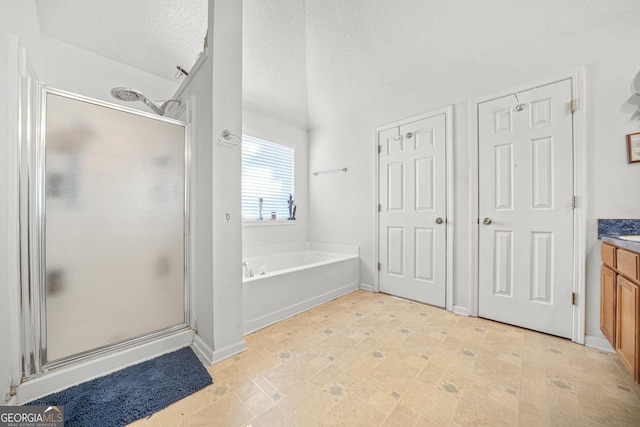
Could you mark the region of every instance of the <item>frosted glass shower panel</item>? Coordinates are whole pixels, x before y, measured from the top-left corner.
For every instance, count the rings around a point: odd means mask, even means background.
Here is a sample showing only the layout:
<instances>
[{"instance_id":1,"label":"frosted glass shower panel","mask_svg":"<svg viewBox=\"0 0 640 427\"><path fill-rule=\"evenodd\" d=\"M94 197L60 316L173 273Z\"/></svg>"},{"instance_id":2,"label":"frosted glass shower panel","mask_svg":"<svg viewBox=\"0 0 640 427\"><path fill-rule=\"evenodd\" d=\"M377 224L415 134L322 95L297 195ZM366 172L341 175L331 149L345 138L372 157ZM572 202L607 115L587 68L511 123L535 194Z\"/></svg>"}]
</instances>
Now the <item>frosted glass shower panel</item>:
<instances>
[{"instance_id":1,"label":"frosted glass shower panel","mask_svg":"<svg viewBox=\"0 0 640 427\"><path fill-rule=\"evenodd\" d=\"M185 126L47 92L46 103L44 194L45 202L45 231L46 359L50 362L169 328L185 322L185 130Z\"/></svg>"}]
</instances>

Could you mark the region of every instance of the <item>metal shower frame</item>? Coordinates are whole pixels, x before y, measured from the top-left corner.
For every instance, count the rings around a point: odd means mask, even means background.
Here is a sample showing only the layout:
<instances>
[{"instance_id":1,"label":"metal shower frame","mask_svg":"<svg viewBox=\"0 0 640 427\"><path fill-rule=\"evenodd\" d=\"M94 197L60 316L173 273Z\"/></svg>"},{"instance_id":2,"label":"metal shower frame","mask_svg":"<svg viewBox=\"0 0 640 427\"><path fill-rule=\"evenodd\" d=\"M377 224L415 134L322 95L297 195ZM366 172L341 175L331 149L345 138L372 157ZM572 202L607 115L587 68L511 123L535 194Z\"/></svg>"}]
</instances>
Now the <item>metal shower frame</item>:
<instances>
[{"instance_id":1,"label":"metal shower frame","mask_svg":"<svg viewBox=\"0 0 640 427\"><path fill-rule=\"evenodd\" d=\"M38 83L38 103L35 107L36 113L36 134L31 143L27 140L21 148L19 159L19 250L21 339L21 370L23 380L36 378L50 370L71 365L81 361L107 355L183 331L190 328L191 311L190 302L190 209L190 200L191 145L189 124L181 121L86 97L51 87ZM47 361L46 306L46 276L44 266L46 266L45 243L45 222L46 218L45 203L45 134L47 99L48 94L52 94L180 126L184 128L184 198L183 202L184 286L184 317L182 323L157 331L121 341L52 361Z\"/></svg>"}]
</instances>

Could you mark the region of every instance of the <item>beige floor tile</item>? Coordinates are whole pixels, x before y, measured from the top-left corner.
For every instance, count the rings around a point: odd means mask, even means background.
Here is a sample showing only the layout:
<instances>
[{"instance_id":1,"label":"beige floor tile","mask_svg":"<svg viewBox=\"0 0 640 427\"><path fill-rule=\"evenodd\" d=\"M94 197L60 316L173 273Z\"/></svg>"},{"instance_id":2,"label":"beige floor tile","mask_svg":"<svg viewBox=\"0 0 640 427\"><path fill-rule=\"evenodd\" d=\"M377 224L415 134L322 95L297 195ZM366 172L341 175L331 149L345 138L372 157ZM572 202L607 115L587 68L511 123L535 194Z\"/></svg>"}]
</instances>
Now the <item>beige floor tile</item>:
<instances>
[{"instance_id":1,"label":"beige floor tile","mask_svg":"<svg viewBox=\"0 0 640 427\"><path fill-rule=\"evenodd\" d=\"M304 361L291 360L293 361L281 365L274 369L264 374L265 379L284 395L291 394L301 387L304 383L319 371L310 364Z\"/></svg>"},{"instance_id":2,"label":"beige floor tile","mask_svg":"<svg viewBox=\"0 0 640 427\"><path fill-rule=\"evenodd\" d=\"M520 386L519 395L520 400L539 407L547 407L549 395L548 396L547 389L548 386L545 379L538 380L522 377Z\"/></svg>"},{"instance_id":3,"label":"beige floor tile","mask_svg":"<svg viewBox=\"0 0 640 427\"><path fill-rule=\"evenodd\" d=\"M282 396L278 390L263 377L260 374L259 376L253 377L252 380L263 392L273 400L276 401Z\"/></svg>"},{"instance_id":4,"label":"beige floor tile","mask_svg":"<svg viewBox=\"0 0 640 427\"><path fill-rule=\"evenodd\" d=\"M424 416L419 418L418 422L414 425L417 427L438 427L453 426L449 421L443 421L440 417ZM458 427L464 427L463 425Z\"/></svg>"},{"instance_id":5,"label":"beige floor tile","mask_svg":"<svg viewBox=\"0 0 640 427\"><path fill-rule=\"evenodd\" d=\"M326 414L337 402L323 392L321 388L314 385L308 384L297 392L291 395L284 396L277 401L277 406L297 425L303 426L310 425L317 425L323 419Z\"/></svg>"},{"instance_id":6,"label":"beige floor tile","mask_svg":"<svg viewBox=\"0 0 640 427\"><path fill-rule=\"evenodd\" d=\"M428 363L418 376L418 379L422 381L427 384L439 384L447 369L435 363Z\"/></svg>"},{"instance_id":7,"label":"beige floor tile","mask_svg":"<svg viewBox=\"0 0 640 427\"><path fill-rule=\"evenodd\" d=\"M399 360L391 358L386 358L371 372L371 376L383 384L387 385L397 392L401 394L405 392L416 378L420 372L420 369Z\"/></svg>"},{"instance_id":8,"label":"beige floor tile","mask_svg":"<svg viewBox=\"0 0 640 427\"><path fill-rule=\"evenodd\" d=\"M519 403L517 414L517 427L543 427L550 426L550 420L548 406L538 406L523 399Z\"/></svg>"},{"instance_id":9,"label":"beige floor tile","mask_svg":"<svg viewBox=\"0 0 640 427\"><path fill-rule=\"evenodd\" d=\"M402 405L397 405L393 411L387 418L382 425L384 427L410 427L415 425L419 418L417 414L406 407Z\"/></svg>"},{"instance_id":10,"label":"beige floor tile","mask_svg":"<svg viewBox=\"0 0 640 427\"><path fill-rule=\"evenodd\" d=\"M380 410L383 414L388 415L394 408L397 404L400 396L395 390L370 378L361 379L349 374L342 374L334 380L334 385L338 386L345 394L353 394L370 403Z\"/></svg>"},{"instance_id":11,"label":"beige floor tile","mask_svg":"<svg viewBox=\"0 0 640 427\"><path fill-rule=\"evenodd\" d=\"M250 410L255 417L263 413L275 405L274 400L264 392L260 392L259 394L246 401L245 400L245 404Z\"/></svg>"},{"instance_id":12,"label":"beige floor tile","mask_svg":"<svg viewBox=\"0 0 640 427\"><path fill-rule=\"evenodd\" d=\"M461 425L472 426L485 426L489 427L512 426L516 426L516 411L508 409L498 403L471 392L464 392L462 397L458 405L453 421Z\"/></svg>"},{"instance_id":13,"label":"beige floor tile","mask_svg":"<svg viewBox=\"0 0 640 427\"><path fill-rule=\"evenodd\" d=\"M385 420L385 415L374 406L354 395L348 395L330 409L320 422L319 425L324 426L364 427L379 426Z\"/></svg>"},{"instance_id":14,"label":"beige floor tile","mask_svg":"<svg viewBox=\"0 0 640 427\"><path fill-rule=\"evenodd\" d=\"M262 392L258 386L241 372L237 365L233 364L223 369L215 371L212 375L213 385L205 389L214 401L224 395L228 391L234 391L245 401Z\"/></svg>"},{"instance_id":15,"label":"beige floor tile","mask_svg":"<svg viewBox=\"0 0 640 427\"><path fill-rule=\"evenodd\" d=\"M586 424L586 421L583 415L582 409L578 402L577 397L566 394L557 394L549 400L549 408L551 425L555 427L558 426L581 426Z\"/></svg>"},{"instance_id":16,"label":"beige floor tile","mask_svg":"<svg viewBox=\"0 0 640 427\"><path fill-rule=\"evenodd\" d=\"M207 426L297 426L310 427L327 425L408 426L439 426L462 427L481 425L556 426L640 426L640 386L632 380L616 355L578 345L567 340L479 318L463 317L430 306L365 291L356 291L246 336L248 350L208 368L215 383L133 425L142 427Z\"/></svg>"},{"instance_id":17,"label":"beige floor tile","mask_svg":"<svg viewBox=\"0 0 640 427\"><path fill-rule=\"evenodd\" d=\"M459 402L459 398L460 394L458 389L448 389L438 384L426 384L419 380L415 380L404 394L400 400L400 403L422 417L418 425L448 425L452 418Z\"/></svg>"},{"instance_id":18,"label":"beige floor tile","mask_svg":"<svg viewBox=\"0 0 640 427\"><path fill-rule=\"evenodd\" d=\"M153 414L152 418L156 418L163 426L177 425L194 414L210 405L213 400L209 393L211 387L201 390L181 400L154 414Z\"/></svg>"},{"instance_id":19,"label":"beige floor tile","mask_svg":"<svg viewBox=\"0 0 640 427\"><path fill-rule=\"evenodd\" d=\"M279 407L275 406L270 409L259 416L253 419L247 423L248 426L255 427L295 427L295 425L282 411Z\"/></svg>"},{"instance_id":20,"label":"beige floor tile","mask_svg":"<svg viewBox=\"0 0 640 427\"><path fill-rule=\"evenodd\" d=\"M520 366L509 362L498 360L483 354L478 357L473 367L472 372L477 375L501 384L511 389L516 390L519 388L520 378Z\"/></svg>"},{"instance_id":21,"label":"beige floor tile","mask_svg":"<svg viewBox=\"0 0 640 427\"><path fill-rule=\"evenodd\" d=\"M578 399L584 415L589 419L605 425L628 426L633 426L637 427L640 423L640 403L636 398L616 399L599 393L597 388L592 391L579 392Z\"/></svg>"},{"instance_id":22,"label":"beige floor tile","mask_svg":"<svg viewBox=\"0 0 640 427\"><path fill-rule=\"evenodd\" d=\"M378 358L374 351L371 353L358 353L349 361L345 363L340 363L340 358L336 363L343 371L348 372L356 377L365 378L375 369L376 369L381 362L383 358Z\"/></svg>"},{"instance_id":23,"label":"beige floor tile","mask_svg":"<svg viewBox=\"0 0 640 427\"><path fill-rule=\"evenodd\" d=\"M324 386L331 382L336 378L344 372L334 364L330 364L330 365L326 367L314 375L310 380L311 383L321 386Z\"/></svg>"},{"instance_id":24,"label":"beige floor tile","mask_svg":"<svg viewBox=\"0 0 640 427\"><path fill-rule=\"evenodd\" d=\"M179 424L173 424L188 427L238 427L243 425L254 417L251 411L247 408L239 397L234 393L228 393L222 398L212 402L212 403L199 411L186 418Z\"/></svg>"}]
</instances>

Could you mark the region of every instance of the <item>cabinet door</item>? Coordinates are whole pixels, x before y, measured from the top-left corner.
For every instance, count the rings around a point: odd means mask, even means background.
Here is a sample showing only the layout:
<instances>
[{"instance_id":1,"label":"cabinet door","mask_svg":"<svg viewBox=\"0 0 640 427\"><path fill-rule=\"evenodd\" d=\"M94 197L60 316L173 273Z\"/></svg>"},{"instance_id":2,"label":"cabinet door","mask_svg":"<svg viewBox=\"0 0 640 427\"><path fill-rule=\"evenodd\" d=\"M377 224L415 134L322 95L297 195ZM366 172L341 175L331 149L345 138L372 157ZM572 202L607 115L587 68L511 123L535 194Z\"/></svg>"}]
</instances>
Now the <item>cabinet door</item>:
<instances>
[{"instance_id":1,"label":"cabinet door","mask_svg":"<svg viewBox=\"0 0 640 427\"><path fill-rule=\"evenodd\" d=\"M616 296L617 301L616 308L616 332L615 349L620 359L636 381L638 380L638 317L640 305L640 293L637 285L628 280L622 276L618 274Z\"/></svg>"},{"instance_id":2,"label":"cabinet door","mask_svg":"<svg viewBox=\"0 0 640 427\"><path fill-rule=\"evenodd\" d=\"M609 268L603 265L601 268L601 296L600 319L600 323L601 331L615 349L615 332L616 310L616 273Z\"/></svg>"}]
</instances>

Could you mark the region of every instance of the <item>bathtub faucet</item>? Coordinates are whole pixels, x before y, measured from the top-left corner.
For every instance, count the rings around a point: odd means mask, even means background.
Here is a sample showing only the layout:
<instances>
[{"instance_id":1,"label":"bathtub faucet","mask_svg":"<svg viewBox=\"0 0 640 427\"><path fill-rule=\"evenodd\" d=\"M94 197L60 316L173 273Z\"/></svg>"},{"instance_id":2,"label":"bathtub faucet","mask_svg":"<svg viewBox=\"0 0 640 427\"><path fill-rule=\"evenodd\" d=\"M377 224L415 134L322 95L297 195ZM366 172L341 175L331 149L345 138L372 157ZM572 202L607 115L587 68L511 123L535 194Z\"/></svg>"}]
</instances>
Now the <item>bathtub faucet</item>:
<instances>
[{"instance_id":1,"label":"bathtub faucet","mask_svg":"<svg viewBox=\"0 0 640 427\"><path fill-rule=\"evenodd\" d=\"M254 275L254 273L251 264L248 262L243 262L242 266L243 265L245 267L246 271L246 277L253 277Z\"/></svg>"}]
</instances>

